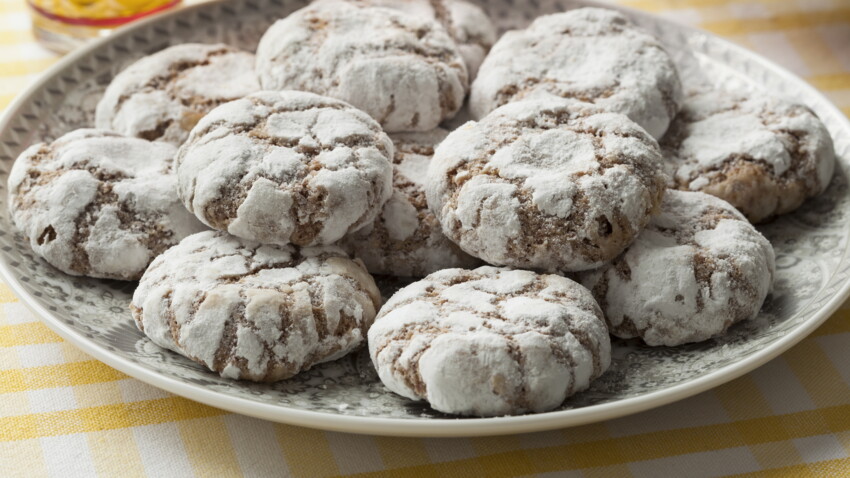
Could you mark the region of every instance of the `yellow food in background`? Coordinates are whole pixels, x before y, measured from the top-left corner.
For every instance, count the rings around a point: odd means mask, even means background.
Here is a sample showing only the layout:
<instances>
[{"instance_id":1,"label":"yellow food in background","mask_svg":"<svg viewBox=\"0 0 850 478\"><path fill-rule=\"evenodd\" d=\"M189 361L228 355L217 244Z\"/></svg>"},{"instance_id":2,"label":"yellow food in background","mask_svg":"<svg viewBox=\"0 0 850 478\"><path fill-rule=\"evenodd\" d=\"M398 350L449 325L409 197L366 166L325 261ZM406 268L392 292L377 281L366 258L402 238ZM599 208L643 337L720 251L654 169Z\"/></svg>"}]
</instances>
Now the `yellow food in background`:
<instances>
[{"instance_id":1,"label":"yellow food in background","mask_svg":"<svg viewBox=\"0 0 850 478\"><path fill-rule=\"evenodd\" d=\"M152 10L174 2L174 0L28 0L32 5L42 10L52 14L70 18L102 19L119 18L130 16Z\"/></svg>"}]
</instances>

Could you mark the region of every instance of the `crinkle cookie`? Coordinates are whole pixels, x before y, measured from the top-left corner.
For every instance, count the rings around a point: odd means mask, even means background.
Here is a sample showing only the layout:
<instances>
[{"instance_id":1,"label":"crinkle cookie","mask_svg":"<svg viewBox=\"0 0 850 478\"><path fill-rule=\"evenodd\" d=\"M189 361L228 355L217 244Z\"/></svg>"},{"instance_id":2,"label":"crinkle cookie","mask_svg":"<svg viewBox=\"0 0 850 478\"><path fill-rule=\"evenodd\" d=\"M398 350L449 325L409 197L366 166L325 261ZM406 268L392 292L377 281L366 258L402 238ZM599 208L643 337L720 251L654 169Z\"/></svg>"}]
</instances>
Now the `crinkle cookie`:
<instances>
[{"instance_id":1,"label":"crinkle cookie","mask_svg":"<svg viewBox=\"0 0 850 478\"><path fill-rule=\"evenodd\" d=\"M201 120L179 151L176 161L180 196L187 208L209 226L243 238L269 243L305 246L334 243L346 234L374 221L392 192L392 142L376 122L365 113L339 100L298 91L268 92L259 93L219 106Z\"/></svg>"},{"instance_id":2,"label":"crinkle cookie","mask_svg":"<svg viewBox=\"0 0 850 478\"><path fill-rule=\"evenodd\" d=\"M171 145L122 136L115 133L91 129L82 129L66 134L50 144L42 143L31 146L21 154L14 163L8 180L10 212L15 225L27 237L34 252L59 270L72 275L127 280L138 279L153 258L188 235L205 228L183 206L177 196L177 181L172 169L175 148Z\"/></svg>"},{"instance_id":3,"label":"crinkle cookie","mask_svg":"<svg viewBox=\"0 0 850 478\"><path fill-rule=\"evenodd\" d=\"M428 171L427 198L430 208L440 220L444 234L468 253L491 264L555 271L576 271L597 267L620 254L644 226L661 200L667 179L662 170L662 159L657 143L639 126L621 114L600 112L587 103L553 97L548 99L528 100L505 105L478 122L470 122L453 132L439 145Z\"/></svg>"},{"instance_id":4,"label":"crinkle cookie","mask_svg":"<svg viewBox=\"0 0 850 478\"><path fill-rule=\"evenodd\" d=\"M361 345L380 305L380 294L372 278L359 262L352 261L336 246L322 246L299 249L292 246L265 245L237 238L219 231L206 231L189 237L154 260L142 278L130 306L137 325L155 344L183 355L228 378L270 382L286 379L317 364L340 358Z\"/></svg>"},{"instance_id":5,"label":"crinkle cookie","mask_svg":"<svg viewBox=\"0 0 850 478\"><path fill-rule=\"evenodd\" d=\"M480 118L501 105L540 94L551 94L591 102L607 111L625 114L648 131L654 138L660 138L677 112L681 98L681 86L674 63L657 39L635 26L622 14L611 10L592 8L584 8L568 12L538 17L527 29L507 32L496 43L482 65L471 88L470 107L474 117Z\"/></svg>"},{"instance_id":6,"label":"crinkle cookie","mask_svg":"<svg viewBox=\"0 0 850 478\"><path fill-rule=\"evenodd\" d=\"M497 31L488 15L478 6L462 0L346 0L356 5L389 8L394 9L419 18L428 18L436 20L442 25L455 41L458 49L465 62L470 80L474 79L475 75L488 52L497 39Z\"/></svg>"},{"instance_id":7,"label":"crinkle cookie","mask_svg":"<svg viewBox=\"0 0 850 478\"><path fill-rule=\"evenodd\" d=\"M173 46L139 60L126 68L113 79L96 109L96 124L98 128L116 131L125 135L168 142L178 146L186 140L190 131L203 115L218 105L258 91L260 87L254 71L254 55L223 44L210 45L189 43Z\"/></svg>"},{"instance_id":8,"label":"crinkle cookie","mask_svg":"<svg viewBox=\"0 0 850 478\"><path fill-rule=\"evenodd\" d=\"M273 90L290 89L308 91L342 99L372 115L387 132L432 130L443 120L452 117L462 106L468 84L466 67L454 42L447 32L433 19L417 17L386 8L360 7L348 2L322 1L297 11L274 24L262 38L257 51L257 69L262 87Z\"/></svg>"},{"instance_id":9,"label":"crinkle cookie","mask_svg":"<svg viewBox=\"0 0 850 478\"><path fill-rule=\"evenodd\" d=\"M725 332L731 324L756 317L772 285L775 271L774 251L770 243L734 208L723 200L702 193L667 190L660 211L624 254L600 269L582 274L581 282L591 290L603 309L611 334L623 338L639 337L650 346L672 346L705 340Z\"/></svg>"},{"instance_id":10,"label":"crinkle cookie","mask_svg":"<svg viewBox=\"0 0 850 478\"><path fill-rule=\"evenodd\" d=\"M547 411L557 407L569 396L584 389L609 367L611 356L610 339L600 310L589 291L572 280L557 275L541 275L528 271L503 269L486 266L474 270L450 269L437 272L400 290L386 303L368 334L369 352L381 380L391 391L412 399L426 399L434 409L447 413L482 416L491 416Z\"/></svg>"},{"instance_id":11,"label":"crinkle cookie","mask_svg":"<svg viewBox=\"0 0 850 478\"><path fill-rule=\"evenodd\" d=\"M466 254L456 245L443 235L439 222L428 208L425 196L424 183L427 169L436 145L449 133L441 128L429 132L417 133L400 133L391 136L395 147L393 184L393 194L384 206L382 212L373 223L345 237L340 245L351 254L361 259L372 274L419 277L441 269L456 267L474 267L480 264L478 260Z\"/></svg>"},{"instance_id":12,"label":"crinkle cookie","mask_svg":"<svg viewBox=\"0 0 850 478\"><path fill-rule=\"evenodd\" d=\"M662 145L675 187L682 190L701 191L724 199L736 207L754 224L797 209L807 198L820 194L828 187L835 167L835 155L831 137L820 119L807 107L758 93L738 94L720 90L704 89L689 95L679 115L662 141Z\"/></svg>"}]
</instances>

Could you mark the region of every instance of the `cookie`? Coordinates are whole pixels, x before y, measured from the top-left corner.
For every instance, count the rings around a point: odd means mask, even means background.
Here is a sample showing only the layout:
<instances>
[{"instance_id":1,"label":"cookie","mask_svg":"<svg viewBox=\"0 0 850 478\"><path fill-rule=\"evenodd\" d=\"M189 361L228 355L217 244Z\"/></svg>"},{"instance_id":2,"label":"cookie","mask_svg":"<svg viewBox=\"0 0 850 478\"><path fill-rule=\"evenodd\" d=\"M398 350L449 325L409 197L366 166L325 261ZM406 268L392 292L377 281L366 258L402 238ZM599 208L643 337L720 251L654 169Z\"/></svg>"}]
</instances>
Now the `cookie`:
<instances>
[{"instance_id":1,"label":"cookie","mask_svg":"<svg viewBox=\"0 0 850 478\"><path fill-rule=\"evenodd\" d=\"M217 107L200 121L178 153L176 161L180 196L186 207L207 225L243 238L269 243L305 246L334 243L348 233L373 222L392 193L392 142L375 121L363 112L339 100L298 91L268 92L257 93Z\"/></svg>"},{"instance_id":2,"label":"cookie","mask_svg":"<svg viewBox=\"0 0 850 478\"><path fill-rule=\"evenodd\" d=\"M348 2L322 1L299 10L272 25L263 37L257 49L257 69L262 87L271 90L290 89L308 91L344 100L373 116L387 132L412 131L427 131L437 127L442 120L452 117L462 105L468 86L466 66L454 42L445 29L432 19L417 17L386 8L360 7Z\"/></svg>"},{"instance_id":3,"label":"cookie","mask_svg":"<svg viewBox=\"0 0 850 478\"><path fill-rule=\"evenodd\" d=\"M501 105L541 94L549 94L591 102L607 111L625 114L648 131L656 139L662 136L678 110L681 99L681 86L674 63L657 39L635 26L622 13L598 8L583 8L567 12L538 17L527 29L507 32L496 43L482 65L470 91L470 108L474 117L480 118Z\"/></svg>"},{"instance_id":4,"label":"cookie","mask_svg":"<svg viewBox=\"0 0 850 478\"><path fill-rule=\"evenodd\" d=\"M592 291L604 312L611 334L623 338L638 337L651 346L672 346L705 340L723 333L731 324L756 317L772 285L775 271L774 251L771 245L734 207L722 200L703 193L668 190L662 203L660 212L627 250L610 264L594 271L582 274L581 282Z\"/></svg>"},{"instance_id":5,"label":"cookie","mask_svg":"<svg viewBox=\"0 0 850 478\"><path fill-rule=\"evenodd\" d=\"M704 88L690 94L668 133L661 142L675 188L687 191L700 191L724 199L736 207L754 224L797 209L807 198L820 194L828 187L835 167L835 155L831 137L820 119L807 107L755 92L740 93Z\"/></svg>"},{"instance_id":6,"label":"cookie","mask_svg":"<svg viewBox=\"0 0 850 478\"><path fill-rule=\"evenodd\" d=\"M368 334L369 351L382 383L393 392L412 399L425 399L435 409L446 413L481 416L493 416L547 411L557 407L570 395L585 389L608 368L611 358L611 344L601 311L588 290L572 280L559 276L485 266L474 270L450 269L437 272L400 290L383 307Z\"/></svg>"},{"instance_id":7,"label":"cookie","mask_svg":"<svg viewBox=\"0 0 850 478\"><path fill-rule=\"evenodd\" d=\"M478 6L462 0L347 0L351 3L362 6L391 8L419 18L429 18L437 21L442 25L455 41L459 52L465 63L470 81L474 78L486 55L497 39L497 30L488 15Z\"/></svg>"},{"instance_id":8,"label":"cookie","mask_svg":"<svg viewBox=\"0 0 850 478\"><path fill-rule=\"evenodd\" d=\"M66 134L50 144L40 143L27 148L14 163L8 180L10 212L15 226L27 237L34 252L59 270L72 275L125 280L137 280L153 258L185 237L205 228L182 206L177 196L177 180L171 168L176 149L171 145L122 136L112 132L90 129L82 129Z\"/></svg>"},{"instance_id":9,"label":"cookie","mask_svg":"<svg viewBox=\"0 0 850 478\"><path fill-rule=\"evenodd\" d=\"M478 260L468 255L442 234L440 223L428 208L425 196L425 175L436 145L449 133L441 128L429 132L419 133L399 133L391 136L395 149L392 197L385 204L381 213L373 223L345 237L340 244L348 253L361 259L372 274L420 277L441 269L456 267L474 267L480 264Z\"/></svg>"},{"instance_id":10,"label":"cookie","mask_svg":"<svg viewBox=\"0 0 850 478\"><path fill-rule=\"evenodd\" d=\"M131 311L137 325L155 344L188 357L227 378L271 382L289 378L320 363L340 358L361 345L380 305L380 294L373 280L360 263L351 260L336 246L322 246L299 249L292 246L265 245L241 239L219 231L207 231L188 237L156 259L144 274L132 298Z\"/></svg>"},{"instance_id":11,"label":"cookie","mask_svg":"<svg viewBox=\"0 0 850 478\"><path fill-rule=\"evenodd\" d=\"M96 110L96 127L149 140L164 141L178 146L186 140L190 131L203 115L222 103L243 97L260 89L254 70L254 55L223 44L208 45L188 43L170 47L135 62L118 74L108 87Z\"/></svg>"},{"instance_id":12,"label":"cookie","mask_svg":"<svg viewBox=\"0 0 850 478\"><path fill-rule=\"evenodd\" d=\"M426 191L429 206L440 221L444 234L468 253L491 264L554 271L577 271L597 267L620 254L644 226L661 199L667 179L662 170L661 154L657 144L642 128L621 114L600 112L587 103L553 97L511 103L496 110L478 122L470 122L450 134L439 146L429 167Z\"/></svg>"}]
</instances>

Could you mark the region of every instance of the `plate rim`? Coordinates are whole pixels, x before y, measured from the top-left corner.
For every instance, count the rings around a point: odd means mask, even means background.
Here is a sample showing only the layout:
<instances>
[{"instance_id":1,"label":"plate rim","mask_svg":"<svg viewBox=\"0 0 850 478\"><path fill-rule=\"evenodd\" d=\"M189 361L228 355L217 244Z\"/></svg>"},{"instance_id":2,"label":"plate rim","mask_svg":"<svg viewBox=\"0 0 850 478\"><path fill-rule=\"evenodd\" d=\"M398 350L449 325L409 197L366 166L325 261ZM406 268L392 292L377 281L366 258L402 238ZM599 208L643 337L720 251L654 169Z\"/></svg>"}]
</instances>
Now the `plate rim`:
<instances>
[{"instance_id":1,"label":"plate rim","mask_svg":"<svg viewBox=\"0 0 850 478\"><path fill-rule=\"evenodd\" d=\"M0 256L0 275L19 299L39 320L64 339L98 360L140 381L191 400L228 411L286 424L330 431L388 436L423 437L457 437L490 436L545 431L582 425L621 417L663 406L708 390L746 374L778 356L808 336L832 315L850 295L850 280L844 284L808 319L774 342L742 359L699 377L665 389L606 403L579 408L516 416L480 418L434 418L419 420L404 418L341 415L258 402L212 390L163 375L112 352L73 329L60 318L57 312L48 310L26 291L20 279L12 272L5 257ZM221 6L228 0L214 0L155 15L119 29L109 36L95 40L62 58L46 70L30 85L13 100L0 117L0 132L5 131L20 109L47 83L88 54L106 44L174 16ZM706 36L763 67L820 99L829 112L837 117L844 129L850 132L850 120L818 90L785 68L758 54L704 30L675 22L661 16L627 7L592 1L582 1L577 3L622 11L632 16L645 18ZM849 244L839 261L845 260L850 250Z\"/></svg>"}]
</instances>

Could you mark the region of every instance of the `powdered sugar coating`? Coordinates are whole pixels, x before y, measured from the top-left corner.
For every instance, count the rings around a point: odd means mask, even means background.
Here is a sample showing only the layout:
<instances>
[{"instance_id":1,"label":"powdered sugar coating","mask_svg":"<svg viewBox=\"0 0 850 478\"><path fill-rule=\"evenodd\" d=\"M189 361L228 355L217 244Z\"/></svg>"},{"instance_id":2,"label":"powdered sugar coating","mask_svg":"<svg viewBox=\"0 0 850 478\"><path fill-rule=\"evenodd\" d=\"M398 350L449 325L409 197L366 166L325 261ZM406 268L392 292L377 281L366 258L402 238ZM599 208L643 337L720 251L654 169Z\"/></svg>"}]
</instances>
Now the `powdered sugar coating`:
<instances>
[{"instance_id":1,"label":"powdered sugar coating","mask_svg":"<svg viewBox=\"0 0 850 478\"><path fill-rule=\"evenodd\" d=\"M498 40L485 60L471 88L470 107L473 117L480 118L501 105L541 94L550 94L592 102L607 111L625 114L648 131L654 138L660 138L677 112L681 98L681 86L674 63L657 39L633 25L625 16L616 11L596 8L583 8L567 12L538 17L527 29L507 32Z\"/></svg>"},{"instance_id":2,"label":"powdered sugar coating","mask_svg":"<svg viewBox=\"0 0 850 478\"><path fill-rule=\"evenodd\" d=\"M206 224L240 237L265 243L310 245L334 243L347 233L372 222L392 193L392 142L375 121L366 114L339 100L297 91L269 92L259 93L219 106L201 120L179 152L176 161L180 196L187 208Z\"/></svg>"},{"instance_id":3,"label":"powdered sugar coating","mask_svg":"<svg viewBox=\"0 0 850 478\"><path fill-rule=\"evenodd\" d=\"M441 24L456 42L458 50L465 63L470 81L475 78L477 72L486 55L497 39L497 32L495 26L485 12L478 6L462 0L346 0L352 3L363 6L379 7L395 9L418 18L429 18L435 20Z\"/></svg>"},{"instance_id":4,"label":"powdered sugar coating","mask_svg":"<svg viewBox=\"0 0 850 478\"><path fill-rule=\"evenodd\" d=\"M133 296L131 310L138 326L155 344L181 354L228 378L270 382L288 378L319 363L339 358L361 345L380 305L380 294L373 280L360 263L350 260L338 247L326 246L299 249L291 246L264 245L240 239L219 231L207 231L188 237L156 259L147 270Z\"/></svg>"},{"instance_id":5,"label":"powdered sugar coating","mask_svg":"<svg viewBox=\"0 0 850 478\"><path fill-rule=\"evenodd\" d=\"M606 266L583 275L581 282L591 289L603 310L612 334L624 338L640 337L648 345L672 346L705 340L723 333L731 324L756 317L772 285L775 271L775 259L772 245L734 207L722 200L702 193L668 190L661 205L661 210L625 253Z\"/></svg>"},{"instance_id":6,"label":"powdered sugar coating","mask_svg":"<svg viewBox=\"0 0 850 478\"><path fill-rule=\"evenodd\" d=\"M412 399L426 399L435 410L462 415L491 416L547 411L559 406L566 397L585 389L609 367L611 346L601 311L588 290L571 280L560 276L485 266L474 270L448 269L437 272L400 290L386 303L368 334L370 355L384 385L394 392Z\"/></svg>"},{"instance_id":7,"label":"powdered sugar coating","mask_svg":"<svg viewBox=\"0 0 850 478\"><path fill-rule=\"evenodd\" d=\"M432 130L443 120L452 117L461 108L468 85L466 68L454 42L447 32L433 19L412 16L387 8L360 7L348 2L322 1L297 11L271 26L263 37L257 49L257 69L262 87L274 90L291 89L315 92L344 100L372 115L388 132Z\"/></svg>"},{"instance_id":8,"label":"powdered sugar coating","mask_svg":"<svg viewBox=\"0 0 850 478\"><path fill-rule=\"evenodd\" d=\"M429 132L415 133L402 133L391 135L395 148L393 183L393 194L385 204L381 213L372 224L346 236L339 244L350 254L361 259L371 273L397 276L420 277L441 269L456 267L474 267L480 264L478 260L466 254L443 234L438 220L428 208L425 196L425 175L435 147L449 133L441 128Z\"/></svg>"},{"instance_id":9,"label":"powdered sugar coating","mask_svg":"<svg viewBox=\"0 0 850 478\"><path fill-rule=\"evenodd\" d=\"M675 187L682 190L701 191L724 199L740 210L753 223L763 222L798 208L807 198L820 194L828 187L835 168L835 155L831 137L820 119L807 107L757 92L735 93L721 90L703 89L689 95L680 114L663 140L662 145Z\"/></svg>"},{"instance_id":10,"label":"powdered sugar coating","mask_svg":"<svg viewBox=\"0 0 850 478\"><path fill-rule=\"evenodd\" d=\"M661 169L661 155L656 142L640 127L623 115L612 113L601 113L589 104L567 99L551 98L510 103L496 110L479 122L470 122L450 134L439 146L429 168L426 192L429 206L441 222L444 234L470 254L492 264L555 271L575 271L597 267L621 253L644 226L660 201L667 180Z\"/></svg>"},{"instance_id":11,"label":"powdered sugar coating","mask_svg":"<svg viewBox=\"0 0 850 478\"><path fill-rule=\"evenodd\" d=\"M127 67L113 79L96 108L96 124L98 128L116 131L122 134L152 140L168 142L178 146L184 142L192 128L202 116L219 104L246 96L260 89L253 67L255 55L221 43L212 45L188 43L173 46L141 59Z\"/></svg>"},{"instance_id":12,"label":"powdered sugar coating","mask_svg":"<svg viewBox=\"0 0 850 478\"><path fill-rule=\"evenodd\" d=\"M177 182L172 170L173 157L176 151L172 145L121 136L115 133L91 129L80 129L67 134L50 144L40 143L26 149L13 164L8 181L10 212L15 225L28 238L33 251L55 267L71 275L128 280L137 280L153 258L185 237L205 228L182 206L177 196Z\"/></svg>"}]
</instances>

